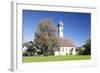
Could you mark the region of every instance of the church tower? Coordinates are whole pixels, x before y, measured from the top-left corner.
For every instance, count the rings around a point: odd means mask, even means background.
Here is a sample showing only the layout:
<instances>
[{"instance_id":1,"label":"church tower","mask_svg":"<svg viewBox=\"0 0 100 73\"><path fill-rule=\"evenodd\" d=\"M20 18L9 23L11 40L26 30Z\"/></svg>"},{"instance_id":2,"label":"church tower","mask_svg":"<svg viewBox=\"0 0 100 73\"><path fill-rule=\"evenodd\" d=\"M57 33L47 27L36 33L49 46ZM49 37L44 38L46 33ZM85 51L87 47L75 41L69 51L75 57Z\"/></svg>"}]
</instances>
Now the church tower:
<instances>
[{"instance_id":1,"label":"church tower","mask_svg":"<svg viewBox=\"0 0 100 73\"><path fill-rule=\"evenodd\" d=\"M63 22L60 20L58 24L58 37L64 37L63 34L64 33L63 28Z\"/></svg>"}]
</instances>

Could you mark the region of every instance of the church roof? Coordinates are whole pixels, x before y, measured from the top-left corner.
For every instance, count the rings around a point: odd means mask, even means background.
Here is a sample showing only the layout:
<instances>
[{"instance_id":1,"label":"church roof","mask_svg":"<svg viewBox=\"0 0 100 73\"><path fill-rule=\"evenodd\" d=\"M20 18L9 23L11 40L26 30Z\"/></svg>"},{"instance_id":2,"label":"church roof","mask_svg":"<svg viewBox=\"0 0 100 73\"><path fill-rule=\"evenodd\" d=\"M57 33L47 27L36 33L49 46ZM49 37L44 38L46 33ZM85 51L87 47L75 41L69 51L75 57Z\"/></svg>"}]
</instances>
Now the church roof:
<instances>
[{"instance_id":1,"label":"church roof","mask_svg":"<svg viewBox=\"0 0 100 73\"><path fill-rule=\"evenodd\" d=\"M58 45L61 47L75 47L75 45L73 41L71 39L58 37L57 40Z\"/></svg>"},{"instance_id":2,"label":"church roof","mask_svg":"<svg viewBox=\"0 0 100 73\"><path fill-rule=\"evenodd\" d=\"M60 47L75 47L75 45L73 41L71 39L58 37L57 40L57 48L55 48L55 51L59 51L60 49Z\"/></svg>"},{"instance_id":3,"label":"church roof","mask_svg":"<svg viewBox=\"0 0 100 73\"><path fill-rule=\"evenodd\" d=\"M58 24L58 27L63 25L63 22L60 20Z\"/></svg>"}]
</instances>

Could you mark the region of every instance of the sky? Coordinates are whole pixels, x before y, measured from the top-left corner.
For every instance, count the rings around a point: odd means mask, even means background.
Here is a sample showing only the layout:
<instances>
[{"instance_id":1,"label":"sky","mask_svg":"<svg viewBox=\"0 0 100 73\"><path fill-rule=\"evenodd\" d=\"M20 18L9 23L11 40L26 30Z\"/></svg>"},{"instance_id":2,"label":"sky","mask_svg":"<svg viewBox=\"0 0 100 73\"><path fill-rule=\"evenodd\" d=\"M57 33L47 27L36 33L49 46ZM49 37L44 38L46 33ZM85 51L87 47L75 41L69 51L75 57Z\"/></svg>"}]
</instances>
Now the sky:
<instances>
[{"instance_id":1,"label":"sky","mask_svg":"<svg viewBox=\"0 0 100 73\"><path fill-rule=\"evenodd\" d=\"M64 29L64 36L65 38L69 38L74 42L77 47L83 46L81 45L84 44L86 40L90 37L91 37L91 15L90 13L86 13L72 12L64 12L48 11L44 11L28 10L23 10L23 42L25 42L32 41L34 38L34 34L36 31L38 27L39 21L41 21L41 20L49 18L52 19L53 22L55 27L56 28L59 22L60 19L63 23Z\"/></svg>"}]
</instances>

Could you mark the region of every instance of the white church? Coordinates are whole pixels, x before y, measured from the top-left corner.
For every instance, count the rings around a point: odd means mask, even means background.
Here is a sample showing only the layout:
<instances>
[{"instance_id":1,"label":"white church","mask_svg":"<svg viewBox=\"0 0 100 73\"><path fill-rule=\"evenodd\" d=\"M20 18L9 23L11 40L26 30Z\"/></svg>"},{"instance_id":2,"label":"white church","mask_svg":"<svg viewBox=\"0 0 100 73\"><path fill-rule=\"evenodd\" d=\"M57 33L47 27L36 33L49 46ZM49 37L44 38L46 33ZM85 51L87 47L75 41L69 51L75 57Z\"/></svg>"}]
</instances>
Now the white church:
<instances>
[{"instance_id":1,"label":"white church","mask_svg":"<svg viewBox=\"0 0 100 73\"><path fill-rule=\"evenodd\" d=\"M54 52L55 56L62 55L75 55L76 53L75 45L74 44L72 40L71 42L71 40L64 37L64 31L63 22L60 20L58 24L58 31L57 44L58 45Z\"/></svg>"}]
</instances>

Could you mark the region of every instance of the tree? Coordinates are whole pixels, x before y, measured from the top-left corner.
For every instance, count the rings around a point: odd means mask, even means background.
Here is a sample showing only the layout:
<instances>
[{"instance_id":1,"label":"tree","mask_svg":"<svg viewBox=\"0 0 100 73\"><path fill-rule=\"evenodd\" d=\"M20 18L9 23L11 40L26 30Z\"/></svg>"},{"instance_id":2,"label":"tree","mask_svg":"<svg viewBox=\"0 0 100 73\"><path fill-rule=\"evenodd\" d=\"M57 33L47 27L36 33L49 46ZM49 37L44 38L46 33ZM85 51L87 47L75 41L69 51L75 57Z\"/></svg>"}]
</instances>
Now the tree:
<instances>
[{"instance_id":1,"label":"tree","mask_svg":"<svg viewBox=\"0 0 100 73\"><path fill-rule=\"evenodd\" d=\"M91 53L91 39L89 39L91 38L87 39L85 44L82 46L85 48L84 53L86 55L90 55Z\"/></svg>"},{"instance_id":2,"label":"tree","mask_svg":"<svg viewBox=\"0 0 100 73\"><path fill-rule=\"evenodd\" d=\"M36 49L34 45L34 42L30 41L27 43L26 42L27 49L23 52L23 56L31 56L35 55L36 51Z\"/></svg>"},{"instance_id":3,"label":"tree","mask_svg":"<svg viewBox=\"0 0 100 73\"><path fill-rule=\"evenodd\" d=\"M38 49L42 52L39 52L44 55L52 55L53 53L53 51L56 46L57 42L56 33L56 28L55 30L54 25L51 19L47 19L40 21L38 28L38 29L35 34L35 38L34 41L37 48Z\"/></svg>"},{"instance_id":4,"label":"tree","mask_svg":"<svg viewBox=\"0 0 100 73\"><path fill-rule=\"evenodd\" d=\"M81 55L85 55L85 52L84 54L85 50L85 49L82 48L84 47L80 47L79 50L78 54Z\"/></svg>"}]
</instances>

